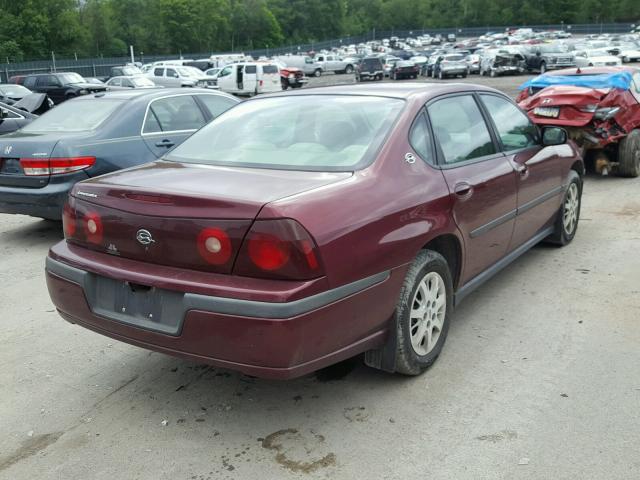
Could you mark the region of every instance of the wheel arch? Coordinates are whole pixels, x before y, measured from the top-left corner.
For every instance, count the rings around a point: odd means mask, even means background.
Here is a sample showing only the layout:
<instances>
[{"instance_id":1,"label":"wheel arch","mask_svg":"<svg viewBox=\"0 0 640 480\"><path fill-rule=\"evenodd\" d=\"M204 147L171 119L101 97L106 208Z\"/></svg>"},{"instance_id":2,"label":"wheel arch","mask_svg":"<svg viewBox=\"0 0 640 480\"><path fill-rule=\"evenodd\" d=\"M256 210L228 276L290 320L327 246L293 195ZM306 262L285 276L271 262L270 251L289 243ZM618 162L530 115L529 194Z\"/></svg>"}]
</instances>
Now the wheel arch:
<instances>
[{"instance_id":1,"label":"wheel arch","mask_svg":"<svg viewBox=\"0 0 640 480\"><path fill-rule=\"evenodd\" d=\"M460 241L456 235L450 233L446 233L437 236L425 244L422 248L424 250L431 250L436 252L443 256L447 262L451 271L453 283L454 291L457 290L461 276L462 268L462 246Z\"/></svg>"}]
</instances>

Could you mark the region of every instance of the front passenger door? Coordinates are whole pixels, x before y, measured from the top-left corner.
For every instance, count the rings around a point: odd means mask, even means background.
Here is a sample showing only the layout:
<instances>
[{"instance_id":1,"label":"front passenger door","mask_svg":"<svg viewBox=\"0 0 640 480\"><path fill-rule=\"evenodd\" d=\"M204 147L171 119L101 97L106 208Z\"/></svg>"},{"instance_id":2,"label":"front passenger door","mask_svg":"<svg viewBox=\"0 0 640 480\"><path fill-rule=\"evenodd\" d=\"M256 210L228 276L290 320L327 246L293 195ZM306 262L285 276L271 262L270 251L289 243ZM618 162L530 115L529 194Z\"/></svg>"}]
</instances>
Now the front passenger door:
<instances>
[{"instance_id":1,"label":"front passenger door","mask_svg":"<svg viewBox=\"0 0 640 480\"><path fill-rule=\"evenodd\" d=\"M516 197L517 191L516 174L511 163L499 150L475 97L470 94L454 95L433 101L426 106L438 148L438 162L449 189L454 219L463 236L466 254L461 279L463 284L480 274L506 255L513 231L516 212Z\"/></svg>"},{"instance_id":2,"label":"front passenger door","mask_svg":"<svg viewBox=\"0 0 640 480\"><path fill-rule=\"evenodd\" d=\"M510 250L519 247L553 222L559 209L564 189L562 185L562 166L556 153L558 147L542 147L540 136L537 128L522 111L508 100L498 95L483 93L479 95L494 125L499 138L501 148L517 172L518 196L517 215L514 233Z\"/></svg>"}]
</instances>

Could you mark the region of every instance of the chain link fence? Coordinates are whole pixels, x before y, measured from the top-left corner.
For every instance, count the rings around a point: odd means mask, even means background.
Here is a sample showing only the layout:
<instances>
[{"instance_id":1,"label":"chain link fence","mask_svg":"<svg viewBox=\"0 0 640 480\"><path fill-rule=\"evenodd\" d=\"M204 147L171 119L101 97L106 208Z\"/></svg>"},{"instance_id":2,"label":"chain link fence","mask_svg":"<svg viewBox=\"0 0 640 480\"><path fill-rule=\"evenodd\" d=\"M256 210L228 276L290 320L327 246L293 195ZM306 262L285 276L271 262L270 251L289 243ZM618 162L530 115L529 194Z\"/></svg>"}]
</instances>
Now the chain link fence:
<instances>
[{"instance_id":1,"label":"chain link fence","mask_svg":"<svg viewBox=\"0 0 640 480\"><path fill-rule=\"evenodd\" d=\"M505 26L484 26L482 27L456 27L440 29L423 29L380 31L373 30L364 35L348 36L325 41L291 45L257 50L246 50L242 52L253 57L280 55L290 53L294 54L333 48L396 36L402 38L427 34L434 35L440 34L445 35L453 33L459 38L476 37L489 32L498 32L505 31ZM0 82L7 82L11 76L38 73L45 73L57 71L71 71L76 72L85 77L104 77L109 76L111 67L123 65L131 61L129 56L116 57L82 58L56 58L53 51L51 59L17 63L6 63L0 64ZM565 24L545 25L533 25L513 28L530 28L541 31L558 30L564 30L578 36L603 33L616 34L629 33L635 25L627 23L616 23L614 24L583 24L569 25ZM184 53L186 54L146 55L136 55L135 60L144 63L149 63L162 60L173 60L182 58L195 59L207 58L213 53Z\"/></svg>"}]
</instances>

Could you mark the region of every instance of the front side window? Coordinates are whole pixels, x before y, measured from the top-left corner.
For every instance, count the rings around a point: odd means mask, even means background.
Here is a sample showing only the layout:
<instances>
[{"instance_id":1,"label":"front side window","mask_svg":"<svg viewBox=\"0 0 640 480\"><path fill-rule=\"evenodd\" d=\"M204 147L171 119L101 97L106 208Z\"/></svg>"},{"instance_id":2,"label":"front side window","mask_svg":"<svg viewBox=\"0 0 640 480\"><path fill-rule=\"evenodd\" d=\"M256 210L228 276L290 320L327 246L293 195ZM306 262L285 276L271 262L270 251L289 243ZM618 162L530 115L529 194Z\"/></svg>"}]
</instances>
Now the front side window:
<instances>
[{"instance_id":1,"label":"front side window","mask_svg":"<svg viewBox=\"0 0 640 480\"><path fill-rule=\"evenodd\" d=\"M224 77L230 75L232 70L232 68L231 66L227 66L222 70L218 76L220 77Z\"/></svg>"},{"instance_id":2,"label":"front side window","mask_svg":"<svg viewBox=\"0 0 640 480\"><path fill-rule=\"evenodd\" d=\"M169 68L167 68L166 71L166 77L169 77L178 78L178 74L175 69Z\"/></svg>"},{"instance_id":3,"label":"front side window","mask_svg":"<svg viewBox=\"0 0 640 480\"><path fill-rule=\"evenodd\" d=\"M372 160L375 152L379 149L404 105L403 100L389 98L340 95L306 95L304 96L264 98L241 103L222 115L191 137L170 154L168 159L183 162L240 167L322 171L350 171L361 168Z\"/></svg>"},{"instance_id":4,"label":"front side window","mask_svg":"<svg viewBox=\"0 0 640 480\"><path fill-rule=\"evenodd\" d=\"M149 106L143 129L143 133L169 132L178 131L195 130L201 127L205 124L205 119L200 109L192 96L188 95L182 95L173 97L164 98L153 101Z\"/></svg>"},{"instance_id":5,"label":"front side window","mask_svg":"<svg viewBox=\"0 0 640 480\"><path fill-rule=\"evenodd\" d=\"M445 164L453 164L475 159L497 153L484 119L472 95L462 95L447 98L437 101L428 107L429 116L435 135L443 154Z\"/></svg>"},{"instance_id":6,"label":"front side window","mask_svg":"<svg viewBox=\"0 0 640 480\"><path fill-rule=\"evenodd\" d=\"M510 102L494 95L490 95L482 94L481 97L483 102L492 118L505 151L511 151L531 147L539 144L538 135L538 131L535 125L530 121L526 115Z\"/></svg>"},{"instance_id":7,"label":"front side window","mask_svg":"<svg viewBox=\"0 0 640 480\"><path fill-rule=\"evenodd\" d=\"M198 95L198 98L204 103L206 108L211 114L213 118L216 118L224 112L236 104L237 102L232 99L226 97L221 95L208 95Z\"/></svg>"}]
</instances>

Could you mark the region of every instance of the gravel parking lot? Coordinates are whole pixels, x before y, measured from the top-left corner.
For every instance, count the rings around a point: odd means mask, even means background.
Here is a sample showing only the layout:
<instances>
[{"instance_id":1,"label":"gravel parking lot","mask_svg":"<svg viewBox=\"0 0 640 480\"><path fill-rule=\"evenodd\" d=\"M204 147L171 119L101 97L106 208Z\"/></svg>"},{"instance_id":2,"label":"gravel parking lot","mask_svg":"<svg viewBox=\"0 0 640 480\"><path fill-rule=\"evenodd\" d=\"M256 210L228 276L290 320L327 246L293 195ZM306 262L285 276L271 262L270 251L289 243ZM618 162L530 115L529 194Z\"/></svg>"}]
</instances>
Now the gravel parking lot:
<instances>
[{"instance_id":1,"label":"gravel parking lot","mask_svg":"<svg viewBox=\"0 0 640 480\"><path fill-rule=\"evenodd\" d=\"M564 249L539 245L465 300L456 312L442 356L424 376L410 379L366 369L358 358L298 380L283 382L261 380L168 357L111 340L62 321L49 301L44 278L44 260L48 248L62 238L60 224L18 216L0 215L0 333L2 340L0 360L0 479L169 479L173 480L333 478L338 479L636 479L640 477L640 323L640 213L639 180L590 176L586 180L581 224L574 242ZM487 83L513 96L525 77L481 78L474 76L463 81ZM328 75L311 81L311 86L353 81L353 77Z\"/></svg>"}]
</instances>

